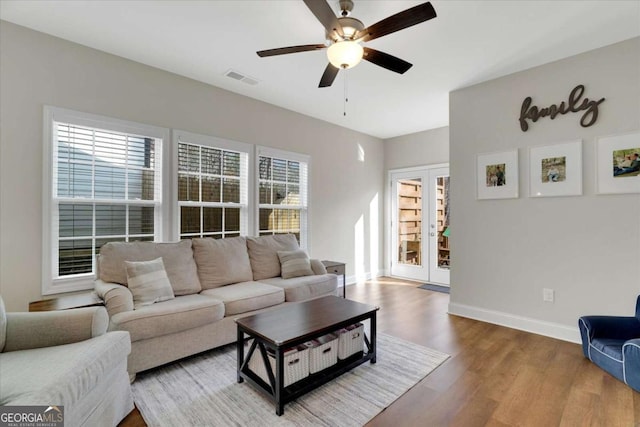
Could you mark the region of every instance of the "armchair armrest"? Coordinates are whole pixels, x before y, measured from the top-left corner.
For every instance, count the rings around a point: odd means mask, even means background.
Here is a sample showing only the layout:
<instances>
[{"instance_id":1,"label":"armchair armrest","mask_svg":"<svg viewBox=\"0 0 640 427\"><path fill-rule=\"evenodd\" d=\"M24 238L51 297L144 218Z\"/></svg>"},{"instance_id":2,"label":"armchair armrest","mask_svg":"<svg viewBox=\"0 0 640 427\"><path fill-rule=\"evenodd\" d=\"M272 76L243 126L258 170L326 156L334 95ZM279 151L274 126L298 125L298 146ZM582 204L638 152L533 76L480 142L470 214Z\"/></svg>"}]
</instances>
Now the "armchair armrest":
<instances>
[{"instance_id":1,"label":"armchair armrest","mask_svg":"<svg viewBox=\"0 0 640 427\"><path fill-rule=\"evenodd\" d=\"M326 274L327 272L326 268L322 262L320 260L316 259L310 259L310 261L311 267L315 274L315 275L319 275Z\"/></svg>"},{"instance_id":2,"label":"armchair armrest","mask_svg":"<svg viewBox=\"0 0 640 427\"><path fill-rule=\"evenodd\" d=\"M626 340L636 338L640 338L640 321L635 317L603 316L584 316L580 318L580 326L582 330L583 326L588 332L589 341L595 338L602 338L621 339Z\"/></svg>"},{"instance_id":3,"label":"armchair armrest","mask_svg":"<svg viewBox=\"0 0 640 427\"><path fill-rule=\"evenodd\" d=\"M133 296L129 289L123 285L96 280L94 283L94 287L97 294L104 301L108 314L110 318L114 315L122 312L134 310Z\"/></svg>"},{"instance_id":4,"label":"armchair armrest","mask_svg":"<svg viewBox=\"0 0 640 427\"><path fill-rule=\"evenodd\" d=\"M635 390L640 392L640 338L632 339L624 343L623 348L623 359L624 363L623 372L625 383Z\"/></svg>"},{"instance_id":5,"label":"armchair armrest","mask_svg":"<svg viewBox=\"0 0 640 427\"><path fill-rule=\"evenodd\" d=\"M106 310L102 307L88 307L61 311L6 313L6 339L4 352L63 345L86 340L106 333L108 325L108 318Z\"/></svg>"}]
</instances>

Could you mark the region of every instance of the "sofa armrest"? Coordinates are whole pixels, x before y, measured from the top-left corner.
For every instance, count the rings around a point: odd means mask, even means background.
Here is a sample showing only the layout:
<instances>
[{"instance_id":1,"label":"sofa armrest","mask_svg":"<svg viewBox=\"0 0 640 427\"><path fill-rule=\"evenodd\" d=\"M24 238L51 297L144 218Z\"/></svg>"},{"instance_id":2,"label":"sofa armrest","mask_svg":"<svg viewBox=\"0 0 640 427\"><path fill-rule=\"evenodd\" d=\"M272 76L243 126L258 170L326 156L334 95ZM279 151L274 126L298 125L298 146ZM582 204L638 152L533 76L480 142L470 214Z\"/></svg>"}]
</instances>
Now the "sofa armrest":
<instances>
[{"instance_id":1,"label":"sofa armrest","mask_svg":"<svg viewBox=\"0 0 640 427\"><path fill-rule=\"evenodd\" d=\"M322 262L320 260L316 259L310 259L310 261L311 267L315 274L315 275L319 275L326 274L327 272L326 268Z\"/></svg>"},{"instance_id":2,"label":"sofa armrest","mask_svg":"<svg viewBox=\"0 0 640 427\"><path fill-rule=\"evenodd\" d=\"M43 312L26 312L6 313L6 340L3 352L23 350L61 345L82 341L105 334L108 326L108 315L104 307L88 307L68 310Z\"/></svg>"},{"instance_id":3,"label":"sofa armrest","mask_svg":"<svg viewBox=\"0 0 640 427\"><path fill-rule=\"evenodd\" d=\"M110 317L116 314L127 311L131 311L134 309L133 296L129 289L123 285L96 280L94 283L94 287L97 294L104 302L109 316Z\"/></svg>"}]
</instances>

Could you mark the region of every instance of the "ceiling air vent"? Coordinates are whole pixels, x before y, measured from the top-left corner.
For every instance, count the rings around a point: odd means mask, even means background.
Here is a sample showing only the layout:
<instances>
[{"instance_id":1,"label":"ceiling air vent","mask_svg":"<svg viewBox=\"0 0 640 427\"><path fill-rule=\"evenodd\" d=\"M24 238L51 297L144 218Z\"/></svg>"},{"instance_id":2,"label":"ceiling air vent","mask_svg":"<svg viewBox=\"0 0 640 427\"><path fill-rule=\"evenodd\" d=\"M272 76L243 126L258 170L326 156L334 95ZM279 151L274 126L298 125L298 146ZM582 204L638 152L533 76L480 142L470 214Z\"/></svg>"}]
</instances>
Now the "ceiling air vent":
<instances>
[{"instance_id":1,"label":"ceiling air vent","mask_svg":"<svg viewBox=\"0 0 640 427\"><path fill-rule=\"evenodd\" d=\"M259 80L241 73L237 71L230 69L224 75L233 79L237 80L250 85L257 85L259 82Z\"/></svg>"}]
</instances>

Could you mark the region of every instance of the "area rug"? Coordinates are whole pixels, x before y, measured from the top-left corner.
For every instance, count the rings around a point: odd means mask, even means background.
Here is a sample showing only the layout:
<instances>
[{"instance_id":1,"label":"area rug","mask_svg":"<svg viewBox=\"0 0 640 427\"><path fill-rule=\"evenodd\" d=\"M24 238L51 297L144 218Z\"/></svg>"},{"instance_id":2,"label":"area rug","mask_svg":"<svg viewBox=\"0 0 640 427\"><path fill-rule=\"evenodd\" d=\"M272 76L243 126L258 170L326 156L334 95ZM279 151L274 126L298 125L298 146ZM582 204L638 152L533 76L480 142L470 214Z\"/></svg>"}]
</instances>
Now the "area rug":
<instances>
[{"instance_id":1,"label":"area rug","mask_svg":"<svg viewBox=\"0 0 640 427\"><path fill-rule=\"evenodd\" d=\"M146 423L151 426L361 426L374 417L447 359L448 355L379 332L377 336L377 363L372 365L368 362L355 368L330 382L286 405L283 416L277 417L273 403L245 382L240 384L236 380L236 358L235 345L227 346L140 374L132 385L135 403Z\"/></svg>"},{"instance_id":2,"label":"area rug","mask_svg":"<svg viewBox=\"0 0 640 427\"><path fill-rule=\"evenodd\" d=\"M417 288L438 292L450 294L450 288L446 286L438 285L436 284L426 283L422 285Z\"/></svg>"}]
</instances>

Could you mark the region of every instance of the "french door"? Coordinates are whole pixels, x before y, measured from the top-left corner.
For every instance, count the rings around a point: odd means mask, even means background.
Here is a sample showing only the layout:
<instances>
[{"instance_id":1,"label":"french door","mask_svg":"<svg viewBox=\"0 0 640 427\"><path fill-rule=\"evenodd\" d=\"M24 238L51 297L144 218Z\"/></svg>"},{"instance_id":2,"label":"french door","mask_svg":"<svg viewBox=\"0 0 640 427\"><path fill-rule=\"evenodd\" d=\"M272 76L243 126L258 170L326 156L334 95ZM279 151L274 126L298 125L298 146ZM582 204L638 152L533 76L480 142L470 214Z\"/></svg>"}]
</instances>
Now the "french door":
<instances>
[{"instance_id":1,"label":"french door","mask_svg":"<svg viewBox=\"0 0 640 427\"><path fill-rule=\"evenodd\" d=\"M432 282L448 285L450 264L448 240L449 212L448 201L449 167L421 167L394 171L390 172L391 184L392 209L391 244L391 275L419 281Z\"/></svg>"},{"instance_id":2,"label":"french door","mask_svg":"<svg viewBox=\"0 0 640 427\"><path fill-rule=\"evenodd\" d=\"M450 280L449 217L450 219L449 192L449 167L429 168L429 281L449 286Z\"/></svg>"}]
</instances>

